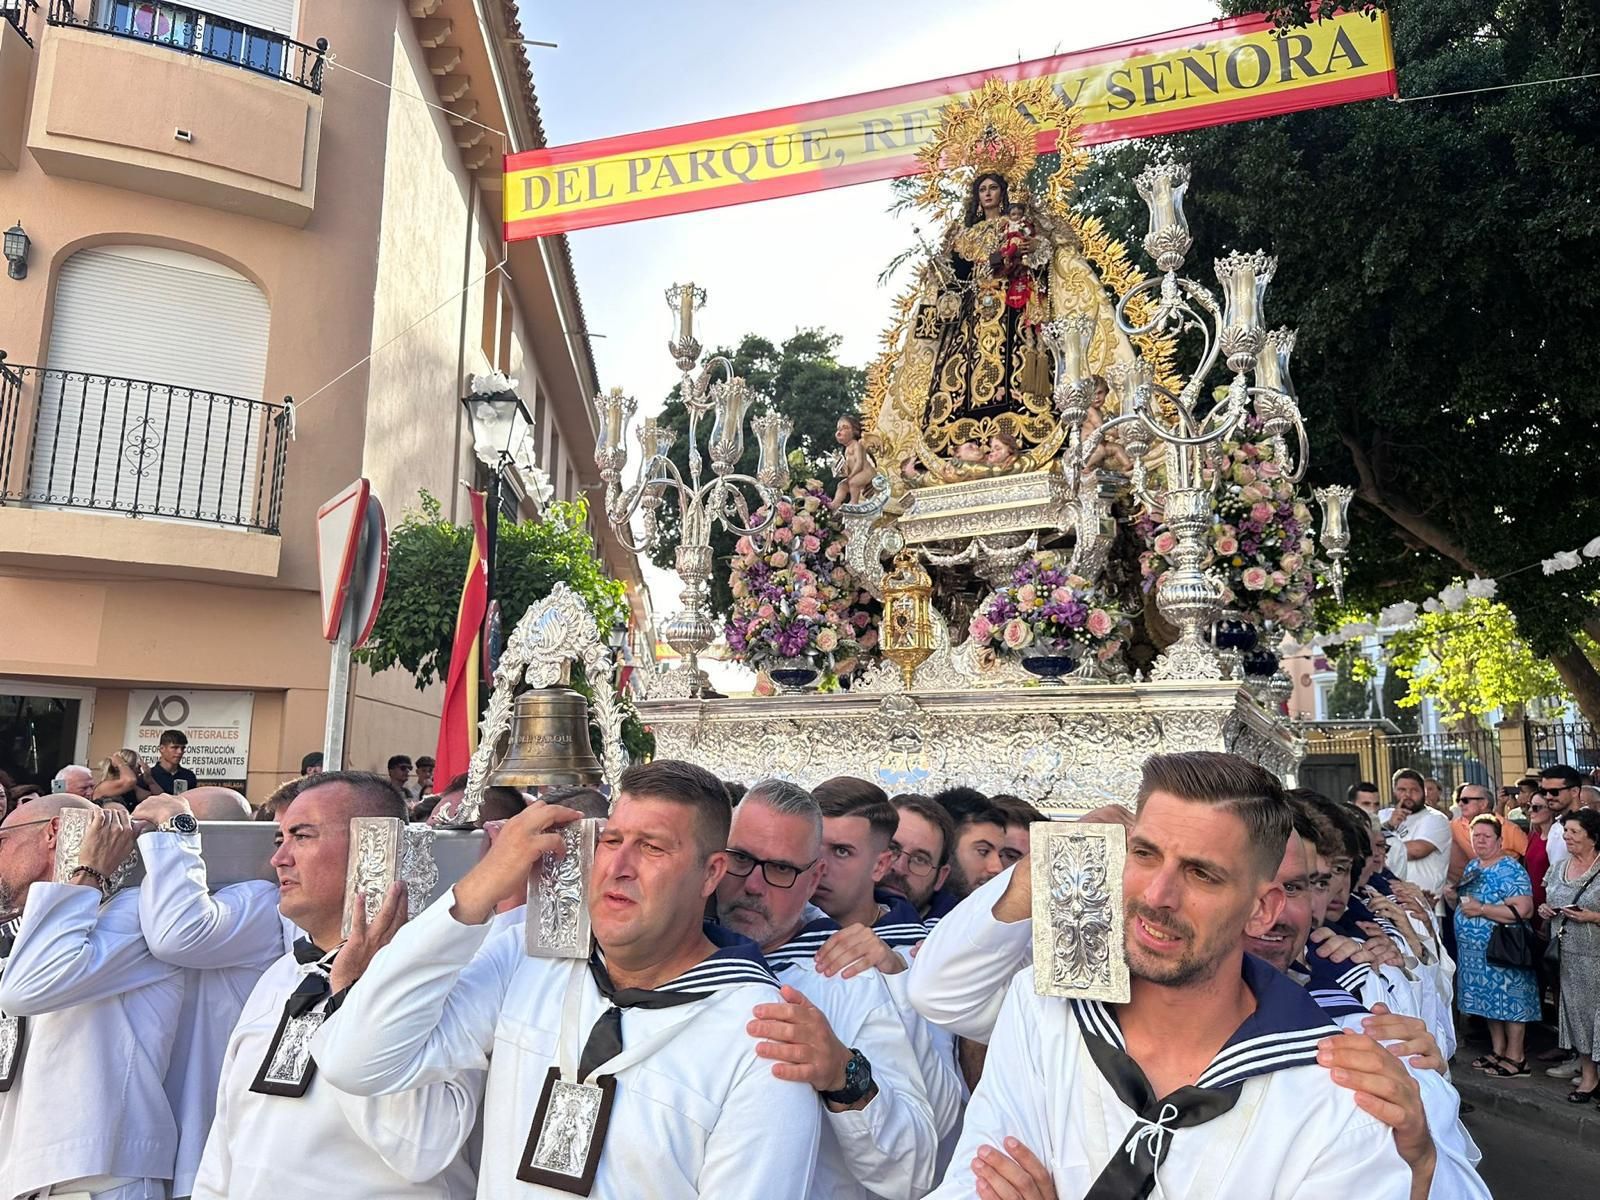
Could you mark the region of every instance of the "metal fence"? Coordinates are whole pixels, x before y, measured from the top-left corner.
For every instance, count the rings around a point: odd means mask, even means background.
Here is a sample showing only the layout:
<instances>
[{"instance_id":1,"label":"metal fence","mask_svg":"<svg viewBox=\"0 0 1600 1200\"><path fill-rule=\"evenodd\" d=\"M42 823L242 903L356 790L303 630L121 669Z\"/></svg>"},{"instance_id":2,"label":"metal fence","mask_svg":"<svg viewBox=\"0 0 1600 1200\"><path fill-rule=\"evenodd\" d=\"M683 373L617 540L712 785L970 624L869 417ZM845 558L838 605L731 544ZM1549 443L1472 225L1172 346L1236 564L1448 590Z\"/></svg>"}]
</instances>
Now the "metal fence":
<instances>
[{"instance_id":1,"label":"metal fence","mask_svg":"<svg viewBox=\"0 0 1600 1200\"><path fill-rule=\"evenodd\" d=\"M1585 771L1600 768L1600 739L1594 726L1586 721L1555 723L1529 721L1524 725L1529 766L1536 770L1560 763Z\"/></svg>"},{"instance_id":2,"label":"metal fence","mask_svg":"<svg viewBox=\"0 0 1600 1200\"><path fill-rule=\"evenodd\" d=\"M1468 782L1497 787L1501 777L1501 758L1498 736L1495 730L1473 730L1434 734L1396 734L1377 729L1330 729L1311 726L1306 730L1306 755L1297 775L1304 786L1341 798L1350 785L1363 780L1376 782L1387 795L1387 782L1395 770L1409 768L1439 780L1446 797L1459 783Z\"/></svg>"},{"instance_id":3,"label":"metal fence","mask_svg":"<svg viewBox=\"0 0 1600 1200\"><path fill-rule=\"evenodd\" d=\"M11 24L29 45L33 45L33 40L28 31L30 13L36 12L38 7L37 0L0 0L0 18Z\"/></svg>"},{"instance_id":4,"label":"metal fence","mask_svg":"<svg viewBox=\"0 0 1600 1200\"><path fill-rule=\"evenodd\" d=\"M289 428L289 409L283 405L149 381L7 364L0 353L0 502L197 521L273 533L278 533Z\"/></svg>"},{"instance_id":5,"label":"metal fence","mask_svg":"<svg viewBox=\"0 0 1600 1200\"><path fill-rule=\"evenodd\" d=\"M320 93L328 41L321 37L313 47L276 33L190 6L145 0L51 0L48 22L136 40L239 66Z\"/></svg>"}]
</instances>

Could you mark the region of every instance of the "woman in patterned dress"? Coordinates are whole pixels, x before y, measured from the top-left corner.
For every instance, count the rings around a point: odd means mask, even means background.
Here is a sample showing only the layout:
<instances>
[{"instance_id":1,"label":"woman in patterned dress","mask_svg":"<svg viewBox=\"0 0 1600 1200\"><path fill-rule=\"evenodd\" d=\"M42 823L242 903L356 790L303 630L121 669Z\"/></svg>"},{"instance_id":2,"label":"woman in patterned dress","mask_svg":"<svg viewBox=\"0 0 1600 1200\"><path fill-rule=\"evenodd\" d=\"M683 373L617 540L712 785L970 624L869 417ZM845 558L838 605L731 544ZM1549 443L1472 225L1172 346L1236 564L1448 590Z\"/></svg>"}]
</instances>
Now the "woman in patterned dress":
<instances>
[{"instance_id":1,"label":"woman in patterned dress","mask_svg":"<svg viewBox=\"0 0 1600 1200\"><path fill-rule=\"evenodd\" d=\"M1547 899L1539 914L1551 923L1551 934L1561 938L1559 1045L1577 1052L1580 1075L1567 1099L1576 1105L1591 1102L1600 1088L1600 989L1600 812L1580 810L1565 815L1562 832L1570 857L1550 867L1545 880Z\"/></svg>"},{"instance_id":2,"label":"woman in patterned dress","mask_svg":"<svg viewBox=\"0 0 1600 1200\"><path fill-rule=\"evenodd\" d=\"M1508 968L1489 963L1485 954L1495 925L1514 923L1533 914L1532 885L1525 869L1502 849L1500 819L1485 813L1471 822L1471 843L1475 857L1466 867L1458 884L1445 892L1447 900L1459 901L1454 921L1458 946L1457 1005L1461 1013L1483 1016L1488 1022L1493 1052L1474 1061L1472 1065L1491 1074L1506 1078L1530 1074L1524 1055L1525 1023L1541 1015L1536 980L1533 970Z\"/></svg>"}]
</instances>

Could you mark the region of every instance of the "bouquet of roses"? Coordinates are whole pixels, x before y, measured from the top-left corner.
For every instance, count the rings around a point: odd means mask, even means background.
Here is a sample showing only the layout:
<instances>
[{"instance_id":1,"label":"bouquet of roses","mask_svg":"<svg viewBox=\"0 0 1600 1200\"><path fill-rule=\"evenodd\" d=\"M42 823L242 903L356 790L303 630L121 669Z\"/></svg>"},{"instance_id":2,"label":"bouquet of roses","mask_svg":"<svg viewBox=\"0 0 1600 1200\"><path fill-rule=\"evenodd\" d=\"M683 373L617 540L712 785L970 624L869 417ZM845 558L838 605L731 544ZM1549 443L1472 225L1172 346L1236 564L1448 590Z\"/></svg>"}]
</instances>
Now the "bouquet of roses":
<instances>
[{"instance_id":1,"label":"bouquet of roses","mask_svg":"<svg viewBox=\"0 0 1600 1200\"><path fill-rule=\"evenodd\" d=\"M1205 468L1206 482L1216 482L1216 517L1209 536L1210 552L1203 566L1219 571L1223 584L1222 605L1293 632L1311 622L1312 599L1316 586L1311 512L1287 478L1273 441L1245 439L1221 443L1211 464ZM1145 516L1138 525L1148 549L1140 555L1146 592L1155 589L1170 566L1176 537ZM1246 435L1260 430L1253 417L1245 426Z\"/></svg>"},{"instance_id":2,"label":"bouquet of roses","mask_svg":"<svg viewBox=\"0 0 1600 1200\"><path fill-rule=\"evenodd\" d=\"M1055 554L1047 551L1033 555L1015 569L1010 583L996 591L971 619L968 634L982 645L1019 654L1062 652L1091 653L1104 663L1120 650L1131 633L1131 624L1120 614L1102 604L1095 591L1081 578L1068 574Z\"/></svg>"},{"instance_id":3,"label":"bouquet of roses","mask_svg":"<svg viewBox=\"0 0 1600 1200\"><path fill-rule=\"evenodd\" d=\"M809 479L778 505L774 523L759 536L739 538L729 580L734 605L724 633L733 659L761 669L785 659L812 657L821 659L833 676L846 676L854 670L860 655L877 646L876 603L869 594L858 589L843 564L845 543L843 527L829 504L829 494L820 481Z\"/></svg>"}]
</instances>

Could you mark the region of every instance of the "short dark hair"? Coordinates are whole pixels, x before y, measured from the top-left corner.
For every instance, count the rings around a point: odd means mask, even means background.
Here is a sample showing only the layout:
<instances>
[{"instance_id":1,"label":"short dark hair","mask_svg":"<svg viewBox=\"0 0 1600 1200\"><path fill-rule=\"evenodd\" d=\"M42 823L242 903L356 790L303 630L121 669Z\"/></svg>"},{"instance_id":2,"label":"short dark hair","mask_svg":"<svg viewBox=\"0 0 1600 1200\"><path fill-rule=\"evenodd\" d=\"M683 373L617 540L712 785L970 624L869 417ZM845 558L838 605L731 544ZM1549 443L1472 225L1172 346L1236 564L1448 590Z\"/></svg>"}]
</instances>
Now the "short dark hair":
<instances>
[{"instance_id":1,"label":"short dark hair","mask_svg":"<svg viewBox=\"0 0 1600 1200\"><path fill-rule=\"evenodd\" d=\"M1577 822L1584 830L1596 845L1600 845L1600 813L1592 809L1585 808L1570 811L1562 816L1561 820L1562 824Z\"/></svg>"},{"instance_id":2,"label":"short dark hair","mask_svg":"<svg viewBox=\"0 0 1600 1200\"><path fill-rule=\"evenodd\" d=\"M571 787L555 788L542 793L541 799L544 803L564 806L582 812L586 818L605 818L609 812L609 799L595 788L576 786Z\"/></svg>"},{"instance_id":3,"label":"short dark hair","mask_svg":"<svg viewBox=\"0 0 1600 1200\"><path fill-rule=\"evenodd\" d=\"M407 755L400 754L389 757L387 764L387 769L392 770L398 766L404 765L408 768L412 766L412 759Z\"/></svg>"},{"instance_id":4,"label":"short dark hair","mask_svg":"<svg viewBox=\"0 0 1600 1200\"><path fill-rule=\"evenodd\" d=\"M1244 823L1254 865L1261 879L1272 880L1282 859L1293 822L1292 809L1277 778L1258 765L1236 755L1206 750L1152 755L1144 761L1135 810L1141 813L1149 797L1158 790L1188 802L1213 804L1236 815Z\"/></svg>"},{"instance_id":5,"label":"short dark hair","mask_svg":"<svg viewBox=\"0 0 1600 1200\"><path fill-rule=\"evenodd\" d=\"M1390 784L1391 788L1403 779L1412 780L1420 788L1424 787L1425 781L1420 772L1411 768L1398 768L1391 776Z\"/></svg>"},{"instance_id":6,"label":"short dark hair","mask_svg":"<svg viewBox=\"0 0 1600 1200\"><path fill-rule=\"evenodd\" d=\"M931 799L946 809L955 823L961 824L964 815L970 810L990 807L989 797L972 787L958 785L936 792Z\"/></svg>"},{"instance_id":7,"label":"short dark hair","mask_svg":"<svg viewBox=\"0 0 1600 1200\"><path fill-rule=\"evenodd\" d=\"M426 766L432 768L436 765L435 760L432 756L424 756L415 759L415 766L419 768Z\"/></svg>"},{"instance_id":8,"label":"short dark hair","mask_svg":"<svg viewBox=\"0 0 1600 1200\"><path fill-rule=\"evenodd\" d=\"M294 799L302 797L310 792L332 785L345 785L355 791L358 798L349 816L388 817L404 821L409 817L405 798L389 779L373 772L351 770L345 771L323 772L300 780Z\"/></svg>"},{"instance_id":9,"label":"short dark hair","mask_svg":"<svg viewBox=\"0 0 1600 1200\"><path fill-rule=\"evenodd\" d=\"M1294 827L1301 836L1312 843L1319 854L1331 860L1348 851L1348 842L1328 810L1334 804L1332 800L1310 789L1294 788L1285 791L1294 812Z\"/></svg>"},{"instance_id":10,"label":"short dark hair","mask_svg":"<svg viewBox=\"0 0 1600 1200\"><path fill-rule=\"evenodd\" d=\"M953 851L956 834L955 825L946 809L932 800L919 794L906 793L894 796L890 802L898 812L913 812L935 826L940 831L941 845L938 863L941 867L947 864Z\"/></svg>"},{"instance_id":11,"label":"short dark hair","mask_svg":"<svg viewBox=\"0 0 1600 1200\"><path fill-rule=\"evenodd\" d=\"M859 817L867 820L873 833L879 835L886 841L894 839L898 826L898 813L890 803L886 792L880 787L866 780L850 776L836 776L816 786L811 792L824 818Z\"/></svg>"},{"instance_id":12,"label":"short dark hair","mask_svg":"<svg viewBox=\"0 0 1600 1200\"><path fill-rule=\"evenodd\" d=\"M186 748L189 740L184 732L178 729L173 728L163 731L159 739L159 745L175 745Z\"/></svg>"},{"instance_id":13,"label":"short dark hair","mask_svg":"<svg viewBox=\"0 0 1600 1200\"><path fill-rule=\"evenodd\" d=\"M300 765L300 773L304 775L313 768L320 768L325 760L322 751L312 751L303 756Z\"/></svg>"},{"instance_id":14,"label":"short dark hair","mask_svg":"<svg viewBox=\"0 0 1600 1200\"><path fill-rule=\"evenodd\" d=\"M728 794L731 807L738 807L747 792L747 786L740 781L732 780L722 780L723 784Z\"/></svg>"},{"instance_id":15,"label":"short dark hair","mask_svg":"<svg viewBox=\"0 0 1600 1200\"><path fill-rule=\"evenodd\" d=\"M1538 772L1540 780L1547 779L1559 779L1565 787L1581 785L1585 778L1572 766L1565 764L1555 764L1543 768Z\"/></svg>"},{"instance_id":16,"label":"short dark hair","mask_svg":"<svg viewBox=\"0 0 1600 1200\"><path fill-rule=\"evenodd\" d=\"M1018 797L1010 795L997 795L991 801L992 807L999 811L1005 818L1005 827L1028 826L1048 819L1043 813L1030 803Z\"/></svg>"},{"instance_id":17,"label":"short dark hair","mask_svg":"<svg viewBox=\"0 0 1600 1200\"><path fill-rule=\"evenodd\" d=\"M1354 804L1358 795L1364 793L1379 794L1380 790L1375 782L1368 781L1360 781L1348 787L1345 798L1348 803Z\"/></svg>"},{"instance_id":18,"label":"short dark hair","mask_svg":"<svg viewBox=\"0 0 1600 1200\"><path fill-rule=\"evenodd\" d=\"M457 791L464 791L467 785L469 778L469 772L462 772L452 778L441 791L441 794Z\"/></svg>"},{"instance_id":19,"label":"short dark hair","mask_svg":"<svg viewBox=\"0 0 1600 1200\"><path fill-rule=\"evenodd\" d=\"M732 812L728 791L720 779L697 765L680 760L658 759L651 762L631 766L624 771L617 785L617 796L662 800L695 809L697 836L706 858L726 848Z\"/></svg>"},{"instance_id":20,"label":"short dark hair","mask_svg":"<svg viewBox=\"0 0 1600 1200\"><path fill-rule=\"evenodd\" d=\"M526 806L526 802L521 791L513 787L495 785L485 787L482 793L476 827L481 828L486 822L508 820L520 813Z\"/></svg>"}]
</instances>

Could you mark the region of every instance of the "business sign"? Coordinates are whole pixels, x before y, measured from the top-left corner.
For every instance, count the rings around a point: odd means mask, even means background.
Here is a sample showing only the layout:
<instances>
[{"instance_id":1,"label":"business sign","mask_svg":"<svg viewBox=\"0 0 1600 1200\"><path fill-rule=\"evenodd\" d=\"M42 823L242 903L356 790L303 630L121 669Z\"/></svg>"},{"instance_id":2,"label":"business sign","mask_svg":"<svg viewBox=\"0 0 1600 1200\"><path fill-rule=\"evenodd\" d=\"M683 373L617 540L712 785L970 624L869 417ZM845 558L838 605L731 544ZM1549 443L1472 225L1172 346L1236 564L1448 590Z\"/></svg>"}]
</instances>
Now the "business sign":
<instances>
[{"instance_id":1,"label":"business sign","mask_svg":"<svg viewBox=\"0 0 1600 1200\"><path fill-rule=\"evenodd\" d=\"M1279 36L1263 14L1232 18L1097 48L864 94L510 155L505 160L504 216L507 241L805 193L917 173L917 149L935 135L943 105L966 98L989 80L1045 79L1083 121L1083 145L1163 134L1396 94L1395 66L1387 15L1347 12ZM1040 150L1053 149L1053 134L1043 134Z\"/></svg>"},{"instance_id":2,"label":"business sign","mask_svg":"<svg viewBox=\"0 0 1600 1200\"><path fill-rule=\"evenodd\" d=\"M247 777L249 738L254 692L177 690L131 690L129 696L125 746L136 750L147 763L153 764L158 760L160 734L167 729L178 729L188 737L188 746L182 762L203 783L243 788Z\"/></svg>"}]
</instances>

